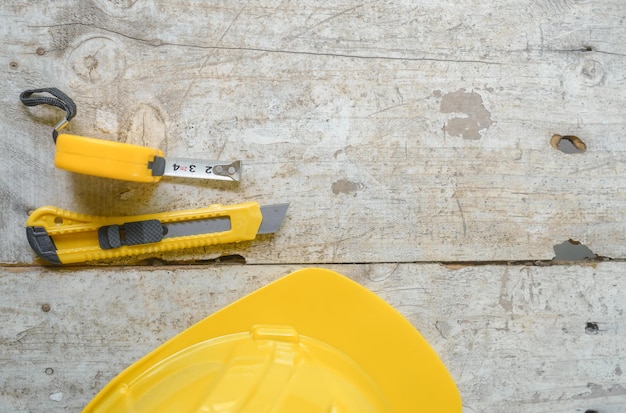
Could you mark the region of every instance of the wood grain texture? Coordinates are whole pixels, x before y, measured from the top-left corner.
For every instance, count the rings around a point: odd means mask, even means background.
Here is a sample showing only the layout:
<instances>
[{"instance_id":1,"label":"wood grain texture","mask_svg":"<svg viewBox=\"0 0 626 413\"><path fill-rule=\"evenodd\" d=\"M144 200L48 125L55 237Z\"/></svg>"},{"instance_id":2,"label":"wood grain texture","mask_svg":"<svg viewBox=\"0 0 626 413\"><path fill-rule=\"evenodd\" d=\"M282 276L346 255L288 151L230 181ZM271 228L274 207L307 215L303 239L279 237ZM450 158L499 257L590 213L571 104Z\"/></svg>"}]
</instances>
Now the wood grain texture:
<instances>
[{"instance_id":1,"label":"wood grain texture","mask_svg":"<svg viewBox=\"0 0 626 413\"><path fill-rule=\"evenodd\" d=\"M9 0L0 3L0 162L0 322L0 411L77 411L120 370L168 338L235 299L303 265L328 265L375 291L404 314L435 348L459 385L467 412L623 412L626 408L624 309L626 242L626 149L624 108L626 101L626 3L620 0L460 1L316 2L312 1L62 0L47 3ZM41 268L27 244L23 227L30 211L47 204L87 214L132 215L244 201L292 203L279 233L250 242L116 261L117 267ZM51 129L62 116L57 109L22 107L17 97L26 88L56 86L74 98L79 112L68 129L72 133L155 147L172 156L244 160L244 175L240 185L167 179L155 186L78 175L54 168ZM556 255L553 247L572 238L612 261L591 266L525 266L519 262L546 264ZM578 136L587 147L583 154L566 154L551 146L554 134ZM222 256L241 257L250 265L178 266L172 264L208 262ZM470 263L517 262L513 265L466 266ZM157 267L127 266L147 262Z\"/></svg>"},{"instance_id":2,"label":"wood grain texture","mask_svg":"<svg viewBox=\"0 0 626 413\"><path fill-rule=\"evenodd\" d=\"M430 264L344 265L330 267L369 288L395 307L418 329L439 355L458 385L466 412L512 412L561 413L594 410L604 413L617 413L626 410L626 384L623 371L626 366L626 323L624 317L626 301L625 263L605 263L595 267L573 266L530 267L522 266L481 266L454 268ZM124 368L172 336L233 301L301 267L244 265L208 267L175 267L156 269L89 269L74 271L3 269L1 275L0 320L3 328L0 334L0 412L78 411L111 379Z\"/></svg>"},{"instance_id":3,"label":"wood grain texture","mask_svg":"<svg viewBox=\"0 0 626 413\"><path fill-rule=\"evenodd\" d=\"M5 53L0 64L6 82L2 99L3 209L1 262L16 264L34 262L20 227L31 209L47 204L91 214L135 214L242 201L291 202L288 220L275 239L225 248L196 250L164 257L168 260L206 259L223 254L241 254L251 263L293 263L542 260L554 257L552 246L570 238L583 242L599 255L624 259L625 171L623 108L626 64L623 22L626 6L616 1L499 2L498 6L473 2L447 2L431 5L409 2L315 5L307 1L250 3L94 1L90 3L57 2L43 6L13 0L2 6ZM57 85L76 99L80 111L70 127L71 132L161 148L169 155L244 160L244 180L239 186L169 180L157 185L134 184L71 174L52 165L54 147L48 133L60 114L54 109L21 107L16 96L27 87ZM554 133L578 135L589 148L583 155L566 155L549 145Z\"/></svg>"}]
</instances>

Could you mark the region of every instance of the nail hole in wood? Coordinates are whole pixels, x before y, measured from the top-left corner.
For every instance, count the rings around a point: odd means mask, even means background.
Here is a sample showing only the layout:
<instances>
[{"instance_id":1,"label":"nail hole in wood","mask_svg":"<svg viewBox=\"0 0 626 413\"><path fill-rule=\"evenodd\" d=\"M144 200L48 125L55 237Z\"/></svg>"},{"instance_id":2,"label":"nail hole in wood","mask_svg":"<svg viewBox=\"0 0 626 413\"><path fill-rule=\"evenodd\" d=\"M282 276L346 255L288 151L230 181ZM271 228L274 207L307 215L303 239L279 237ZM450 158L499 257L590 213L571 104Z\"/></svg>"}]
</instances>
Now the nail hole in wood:
<instances>
[{"instance_id":1,"label":"nail hole in wood","mask_svg":"<svg viewBox=\"0 0 626 413\"><path fill-rule=\"evenodd\" d=\"M588 45L584 46L583 45L582 51L585 52L591 52L593 51L593 47Z\"/></svg>"},{"instance_id":2,"label":"nail hole in wood","mask_svg":"<svg viewBox=\"0 0 626 413\"><path fill-rule=\"evenodd\" d=\"M585 333L590 335L594 335L598 334L599 330L599 327L597 323L595 322L587 322L585 328Z\"/></svg>"},{"instance_id":3,"label":"nail hole in wood","mask_svg":"<svg viewBox=\"0 0 626 413\"><path fill-rule=\"evenodd\" d=\"M586 410L585 413L600 413L596 410Z\"/></svg>"},{"instance_id":4,"label":"nail hole in wood","mask_svg":"<svg viewBox=\"0 0 626 413\"><path fill-rule=\"evenodd\" d=\"M49 312L51 308L49 304L43 304L41 307L42 311L45 312Z\"/></svg>"},{"instance_id":5,"label":"nail hole in wood","mask_svg":"<svg viewBox=\"0 0 626 413\"><path fill-rule=\"evenodd\" d=\"M552 147L564 153L569 154L576 154L585 152L587 148L585 143L581 139L576 136L572 135L564 135L554 134L550 141Z\"/></svg>"},{"instance_id":6,"label":"nail hole in wood","mask_svg":"<svg viewBox=\"0 0 626 413\"><path fill-rule=\"evenodd\" d=\"M54 372L55 371L51 368L46 368L45 370L45 374L48 375L52 375Z\"/></svg>"}]
</instances>

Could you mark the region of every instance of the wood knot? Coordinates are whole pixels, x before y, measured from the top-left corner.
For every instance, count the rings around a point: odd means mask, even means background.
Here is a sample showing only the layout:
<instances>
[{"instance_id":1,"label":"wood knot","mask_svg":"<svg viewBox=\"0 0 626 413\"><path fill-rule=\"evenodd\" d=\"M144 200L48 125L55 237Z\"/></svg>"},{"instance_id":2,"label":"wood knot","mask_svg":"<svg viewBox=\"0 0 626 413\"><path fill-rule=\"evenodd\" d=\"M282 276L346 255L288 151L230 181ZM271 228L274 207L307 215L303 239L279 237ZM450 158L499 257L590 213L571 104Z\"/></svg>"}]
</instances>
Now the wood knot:
<instances>
[{"instance_id":1,"label":"wood knot","mask_svg":"<svg viewBox=\"0 0 626 413\"><path fill-rule=\"evenodd\" d=\"M115 42L109 38L99 37L93 37L85 40L78 44L71 52L68 58L69 65L77 76L83 81L91 83L108 83L122 76L125 71L126 60L123 53Z\"/></svg>"},{"instance_id":2,"label":"wood knot","mask_svg":"<svg viewBox=\"0 0 626 413\"><path fill-rule=\"evenodd\" d=\"M603 81L605 75L603 65L598 61L594 59L585 59L582 64L580 71L583 81L586 86L595 86L599 84Z\"/></svg>"}]
</instances>

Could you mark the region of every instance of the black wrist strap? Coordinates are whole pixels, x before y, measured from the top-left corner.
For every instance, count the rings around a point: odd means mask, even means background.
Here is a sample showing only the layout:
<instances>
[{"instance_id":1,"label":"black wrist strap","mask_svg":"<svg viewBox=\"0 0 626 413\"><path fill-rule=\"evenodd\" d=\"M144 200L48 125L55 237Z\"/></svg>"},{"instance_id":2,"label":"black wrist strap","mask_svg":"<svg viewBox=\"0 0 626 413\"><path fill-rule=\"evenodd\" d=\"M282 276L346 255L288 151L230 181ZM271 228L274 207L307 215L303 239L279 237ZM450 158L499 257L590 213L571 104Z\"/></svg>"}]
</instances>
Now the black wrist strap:
<instances>
[{"instance_id":1,"label":"black wrist strap","mask_svg":"<svg viewBox=\"0 0 626 413\"><path fill-rule=\"evenodd\" d=\"M76 106L72 99L58 89L56 88L43 88L39 89L33 89L24 91L20 95L20 99L23 104L27 106L36 106L44 104L54 106L64 110L66 114L65 118L58 123L54 128L53 133L53 138L55 142L58 135L59 130L66 126L69 121L75 116L77 111ZM39 96L43 94L46 93L53 96Z\"/></svg>"}]
</instances>

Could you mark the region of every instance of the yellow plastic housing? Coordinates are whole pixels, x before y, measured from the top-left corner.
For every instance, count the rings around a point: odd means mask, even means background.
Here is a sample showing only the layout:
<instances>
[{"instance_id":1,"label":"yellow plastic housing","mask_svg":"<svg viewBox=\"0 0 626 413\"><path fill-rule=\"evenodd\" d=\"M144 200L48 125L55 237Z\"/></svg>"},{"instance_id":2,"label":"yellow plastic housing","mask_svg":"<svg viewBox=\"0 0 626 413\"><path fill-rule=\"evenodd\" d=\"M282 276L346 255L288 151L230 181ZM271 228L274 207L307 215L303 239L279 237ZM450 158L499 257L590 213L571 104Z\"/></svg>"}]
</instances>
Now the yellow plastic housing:
<instances>
[{"instance_id":1,"label":"yellow plastic housing","mask_svg":"<svg viewBox=\"0 0 626 413\"><path fill-rule=\"evenodd\" d=\"M349 358L335 349L309 337L301 337L293 328L282 326L254 326L250 332L228 335L196 344L177 353L163 362L151 367L130 383L116 386L102 401L98 411L107 412L271 412L352 412L367 413L390 412L379 390L365 372Z\"/></svg>"},{"instance_id":2,"label":"yellow plastic housing","mask_svg":"<svg viewBox=\"0 0 626 413\"><path fill-rule=\"evenodd\" d=\"M64 264L115 258L134 255L147 254L204 246L253 240L262 222L263 216L259 205L256 201L231 205L215 204L204 208L130 216L97 216L76 213L51 206L46 206L36 209L26 221L26 227L43 227L54 244L59 261ZM204 233L186 236L167 238L155 243L135 245L126 245L113 249L101 249L98 239L98 228L108 225L122 225L128 222L158 220L163 224L216 218L227 216L230 220L231 230L214 233Z\"/></svg>"},{"instance_id":3,"label":"yellow plastic housing","mask_svg":"<svg viewBox=\"0 0 626 413\"><path fill-rule=\"evenodd\" d=\"M460 413L462 409L460 395L451 377L437 355L415 328L394 309L373 293L356 283L332 271L312 268L298 271L267 286L222 309L181 333L132 365L111 381L84 409L84 413L125 412L221 412L326 413L333 412Z\"/></svg>"},{"instance_id":4,"label":"yellow plastic housing","mask_svg":"<svg viewBox=\"0 0 626 413\"><path fill-rule=\"evenodd\" d=\"M149 163L154 161L155 157L164 157L161 150L129 144L68 134L59 134L56 143L55 166L59 168L78 173L127 181L144 182L158 182L162 177L152 175L152 170L148 168Z\"/></svg>"}]
</instances>

